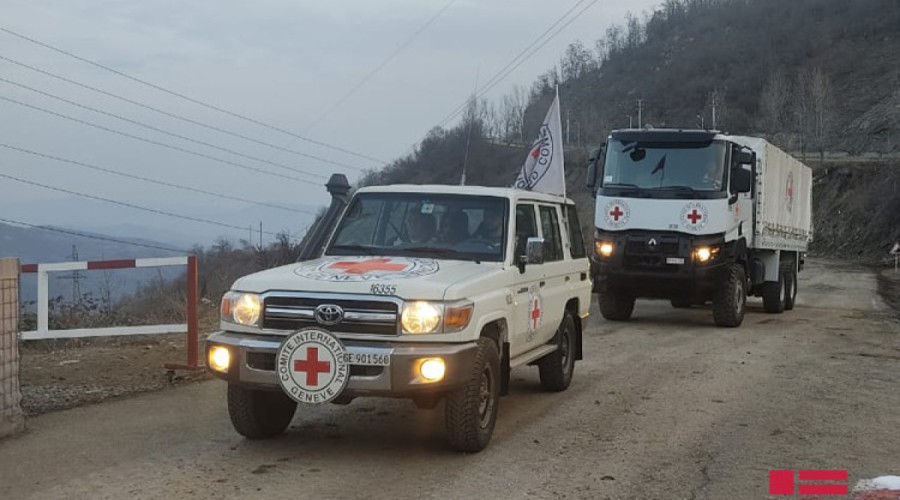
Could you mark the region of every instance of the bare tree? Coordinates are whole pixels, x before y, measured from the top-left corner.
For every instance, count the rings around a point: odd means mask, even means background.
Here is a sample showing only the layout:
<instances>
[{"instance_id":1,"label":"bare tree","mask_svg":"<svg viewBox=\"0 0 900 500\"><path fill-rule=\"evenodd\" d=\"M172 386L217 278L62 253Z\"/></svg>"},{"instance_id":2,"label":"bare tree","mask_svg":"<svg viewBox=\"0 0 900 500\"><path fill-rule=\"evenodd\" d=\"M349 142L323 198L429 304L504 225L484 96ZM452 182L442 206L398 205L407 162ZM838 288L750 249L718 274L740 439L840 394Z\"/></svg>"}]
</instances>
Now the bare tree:
<instances>
[{"instance_id":1,"label":"bare tree","mask_svg":"<svg viewBox=\"0 0 900 500\"><path fill-rule=\"evenodd\" d=\"M508 143L516 142L519 143L524 143L524 117L526 108L528 103L527 98L527 93L523 87L516 85L512 89L511 93L504 96L501 101L500 108L500 120L502 124L504 140Z\"/></svg>"},{"instance_id":2,"label":"bare tree","mask_svg":"<svg viewBox=\"0 0 900 500\"><path fill-rule=\"evenodd\" d=\"M777 70L770 75L766 84L761 93L759 114L761 119L759 124L764 131L772 135L783 131L788 117L786 112L790 97L790 86L784 74L781 70Z\"/></svg>"},{"instance_id":3,"label":"bare tree","mask_svg":"<svg viewBox=\"0 0 900 500\"><path fill-rule=\"evenodd\" d=\"M791 100L793 104L793 112L796 122L796 134L799 141L799 147L802 159L806 161L806 148L808 147L811 125L810 115L812 107L811 102L811 89L809 72L801 69L797 74L794 87L791 93Z\"/></svg>"},{"instance_id":4,"label":"bare tree","mask_svg":"<svg viewBox=\"0 0 900 500\"><path fill-rule=\"evenodd\" d=\"M720 130L725 128L727 112L726 99L726 90L715 87L708 95L705 111L705 115L709 117L710 128Z\"/></svg>"},{"instance_id":5,"label":"bare tree","mask_svg":"<svg viewBox=\"0 0 900 500\"><path fill-rule=\"evenodd\" d=\"M830 138L830 134L833 120L832 92L830 79L821 68L816 68L812 70L809 86L811 102L813 140L815 146L819 152L820 158L820 162L824 164L824 153L827 142Z\"/></svg>"}]
</instances>

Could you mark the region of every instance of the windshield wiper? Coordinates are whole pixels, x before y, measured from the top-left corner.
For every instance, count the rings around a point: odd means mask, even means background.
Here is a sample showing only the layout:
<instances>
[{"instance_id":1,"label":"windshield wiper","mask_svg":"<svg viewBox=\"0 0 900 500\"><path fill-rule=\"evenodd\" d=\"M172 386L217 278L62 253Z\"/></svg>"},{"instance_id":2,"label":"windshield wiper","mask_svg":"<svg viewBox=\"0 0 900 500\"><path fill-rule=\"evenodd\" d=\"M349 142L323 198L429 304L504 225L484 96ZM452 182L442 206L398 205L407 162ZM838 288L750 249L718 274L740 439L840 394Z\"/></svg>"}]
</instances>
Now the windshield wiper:
<instances>
[{"instance_id":1,"label":"windshield wiper","mask_svg":"<svg viewBox=\"0 0 900 500\"><path fill-rule=\"evenodd\" d=\"M397 248L397 250L419 254L433 254L445 257L453 257L461 254L459 251L442 247L419 246L417 247L409 247L405 248L401 247Z\"/></svg>"},{"instance_id":2,"label":"windshield wiper","mask_svg":"<svg viewBox=\"0 0 900 500\"><path fill-rule=\"evenodd\" d=\"M659 190L669 190L680 191L691 196L695 196L699 194L695 188L689 186L681 185L674 185L670 186L661 186L654 189Z\"/></svg>"},{"instance_id":3,"label":"windshield wiper","mask_svg":"<svg viewBox=\"0 0 900 500\"><path fill-rule=\"evenodd\" d=\"M641 188L637 185L632 183L605 183L601 186L604 187L615 187L613 188L624 187L637 189Z\"/></svg>"},{"instance_id":4,"label":"windshield wiper","mask_svg":"<svg viewBox=\"0 0 900 500\"><path fill-rule=\"evenodd\" d=\"M357 252L363 255L375 255L383 251L382 247L377 247L369 245L360 245L357 244L353 245L332 245L329 249L329 251L334 250L345 252Z\"/></svg>"}]
</instances>

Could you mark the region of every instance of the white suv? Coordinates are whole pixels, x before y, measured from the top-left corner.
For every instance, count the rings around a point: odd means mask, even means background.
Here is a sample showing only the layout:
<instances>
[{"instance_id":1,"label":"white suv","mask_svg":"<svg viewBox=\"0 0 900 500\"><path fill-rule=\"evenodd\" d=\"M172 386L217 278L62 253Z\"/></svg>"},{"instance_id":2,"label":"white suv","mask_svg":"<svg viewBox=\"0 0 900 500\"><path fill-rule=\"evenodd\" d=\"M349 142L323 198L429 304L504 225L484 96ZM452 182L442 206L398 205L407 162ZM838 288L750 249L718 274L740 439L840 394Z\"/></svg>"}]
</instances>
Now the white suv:
<instances>
[{"instance_id":1,"label":"white suv","mask_svg":"<svg viewBox=\"0 0 900 500\"><path fill-rule=\"evenodd\" d=\"M421 408L431 408L445 398L446 425L452 447L464 451L481 451L491 439L501 394L506 394L510 369L527 364L539 366L541 385L554 392L568 388L576 360L582 357L582 334L589 312L591 287L587 257L574 203L559 197L505 188L395 185L360 189L353 197L320 258L260 272L238 279L222 301L221 330L206 340L209 371L228 382L228 409L235 429L248 438L263 438L281 433L293 418L297 404L346 403L359 396L409 397Z\"/></svg>"}]
</instances>

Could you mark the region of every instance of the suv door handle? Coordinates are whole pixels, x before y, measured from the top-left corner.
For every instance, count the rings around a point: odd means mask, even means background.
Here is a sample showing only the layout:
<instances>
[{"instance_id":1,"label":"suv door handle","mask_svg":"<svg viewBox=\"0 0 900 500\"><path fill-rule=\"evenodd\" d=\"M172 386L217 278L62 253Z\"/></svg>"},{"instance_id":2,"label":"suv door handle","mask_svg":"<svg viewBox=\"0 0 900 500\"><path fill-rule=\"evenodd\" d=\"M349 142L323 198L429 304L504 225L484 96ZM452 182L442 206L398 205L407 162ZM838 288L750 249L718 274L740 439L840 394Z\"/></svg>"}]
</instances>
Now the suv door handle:
<instances>
[{"instance_id":1,"label":"suv door handle","mask_svg":"<svg viewBox=\"0 0 900 500\"><path fill-rule=\"evenodd\" d=\"M565 281L567 282L571 280L571 277L569 276L565 276Z\"/></svg>"},{"instance_id":2,"label":"suv door handle","mask_svg":"<svg viewBox=\"0 0 900 500\"><path fill-rule=\"evenodd\" d=\"M546 283L545 281L540 281L539 285L540 287L544 287Z\"/></svg>"},{"instance_id":3,"label":"suv door handle","mask_svg":"<svg viewBox=\"0 0 900 500\"><path fill-rule=\"evenodd\" d=\"M527 293L528 291L528 287L523 287L519 289L518 288L517 294Z\"/></svg>"}]
</instances>

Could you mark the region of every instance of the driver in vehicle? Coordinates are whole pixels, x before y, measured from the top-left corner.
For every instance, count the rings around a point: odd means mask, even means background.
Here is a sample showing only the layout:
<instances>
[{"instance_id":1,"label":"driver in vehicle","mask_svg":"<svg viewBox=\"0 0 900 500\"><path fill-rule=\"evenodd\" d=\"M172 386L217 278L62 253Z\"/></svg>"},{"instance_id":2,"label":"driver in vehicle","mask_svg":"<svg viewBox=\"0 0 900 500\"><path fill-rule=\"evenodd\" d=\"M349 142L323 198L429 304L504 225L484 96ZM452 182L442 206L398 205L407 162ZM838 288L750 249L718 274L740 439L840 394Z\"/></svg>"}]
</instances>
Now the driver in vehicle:
<instances>
[{"instance_id":1,"label":"driver in vehicle","mask_svg":"<svg viewBox=\"0 0 900 500\"><path fill-rule=\"evenodd\" d=\"M419 212L413 212L408 215L406 221L407 239L399 244L411 246L418 246L427 245L434 242L436 231L436 223L433 215Z\"/></svg>"},{"instance_id":2,"label":"driver in vehicle","mask_svg":"<svg viewBox=\"0 0 900 500\"><path fill-rule=\"evenodd\" d=\"M503 215L500 211L492 210L485 210L483 220L473 235L474 237L492 242L497 241L499 242L503 234Z\"/></svg>"},{"instance_id":3,"label":"driver in vehicle","mask_svg":"<svg viewBox=\"0 0 900 500\"><path fill-rule=\"evenodd\" d=\"M470 238L469 229L469 217L463 210L450 210L442 217L441 224L441 229L439 239L442 243L456 244L464 242Z\"/></svg>"}]
</instances>

